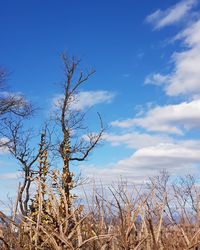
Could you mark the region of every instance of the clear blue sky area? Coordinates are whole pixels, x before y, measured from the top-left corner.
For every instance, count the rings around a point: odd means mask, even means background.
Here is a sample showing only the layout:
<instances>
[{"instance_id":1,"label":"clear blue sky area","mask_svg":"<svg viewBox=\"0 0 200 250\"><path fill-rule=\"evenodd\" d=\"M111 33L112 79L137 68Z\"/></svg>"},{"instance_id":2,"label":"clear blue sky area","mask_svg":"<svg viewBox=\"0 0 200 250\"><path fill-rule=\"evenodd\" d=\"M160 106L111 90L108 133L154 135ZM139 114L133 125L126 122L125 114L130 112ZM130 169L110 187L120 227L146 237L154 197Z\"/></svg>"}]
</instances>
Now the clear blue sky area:
<instances>
[{"instance_id":1,"label":"clear blue sky area","mask_svg":"<svg viewBox=\"0 0 200 250\"><path fill-rule=\"evenodd\" d=\"M155 91L147 87L143 89L144 76L156 70L163 65L163 72L167 66L160 58L163 53L168 54L168 50L164 52L162 51L163 41L170 34L174 32L173 30L166 30L159 33L152 33L151 27L144 22L145 17L150 13L156 10L160 1L2 1L0 13L1 45L0 51L1 59L1 64L5 65L12 73L10 77L10 82L17 91L23 91L27 95L34 97L42 93L42 97L47 97L55 92L54 83L59 82L62 78L62 73L61 62L59 56L61 52L65 51L70 54L76 55L81 58L85 64L94 68L97 72L95 76L88 86L89 89L107 89L112 91L116 90L127 97L130 105L141 103L141 94L146 101L152 101L152 98L157 98ZM167 1L169 5L176 1ZM162 7L167 7L166 2Z\"/></svg>"}]
</instances>

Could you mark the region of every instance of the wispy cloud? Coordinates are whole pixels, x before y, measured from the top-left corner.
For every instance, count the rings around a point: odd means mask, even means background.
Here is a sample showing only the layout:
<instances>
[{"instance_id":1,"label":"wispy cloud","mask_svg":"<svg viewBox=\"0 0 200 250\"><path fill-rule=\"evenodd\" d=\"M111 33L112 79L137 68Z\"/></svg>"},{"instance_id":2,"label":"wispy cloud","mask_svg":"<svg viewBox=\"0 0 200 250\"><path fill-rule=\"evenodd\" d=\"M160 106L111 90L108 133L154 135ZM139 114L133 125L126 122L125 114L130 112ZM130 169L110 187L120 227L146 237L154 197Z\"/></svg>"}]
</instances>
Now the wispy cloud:
<instances>
[{"instance_id":1,"label":"wispy cloud","mask_svg":"<svg viewBox=\"0 0 200 250\"><path fill-rule=\"evenodd\" d=\"M162 75L159 73L155 73L157 74L152 74L147 76L145 79L145 84L151 84L159 86L162 86L168 82L169 80L168 76Z\"/></svg>"},{"instance_id":2,"label":"wispy cloud","mask_svg":"<svg viewBox=\"0 0 200 250\"><path fill-rule=\"evenodd\" d=\"M106 91L101 90L99 91L83 91L74 96L74 97L71 108L75 110L82 110L93 107L94 106L98 104L109 103L112 101L115 95L116 94ZM62 101L63 99L63 95L58 95L55 97L54 98L52 103L53 107L58 107Z\"/></svg>"},{"instance_id":3,"label":"wispy cloud","mask_svg":"<svg viewBox=\"0 0 200 250\"><path fill-rule=\"evenodd\" d=\"M169 75L169 79L168 84L166 88L166 93L171 96L184 95L190 95L194 96L200 94L200 72L199 68L200 62L200 20L193 23L190 27L186 29L177 36L177 38L182 38L186 46L188 46L188 49L182 52L175 53L172 57L175 67L171 75Z\"/></svg>"},{"instance_id":4,"label":"wispy cloud","mask_svg":"<svg viewBox=\"0 0 200 250\"><path fill-rule=\"evenodd\" d=\"M144 116L131 119L123 120L120 121L118 120L112 122L111 125L123 128L138 126L147 130L148 131L162 132L181 135L186 131L196 128L200 129L200 100L194 100L190 102L184 102L179 104L173 105L158 106L149 110Z\"/></svg>"},{"instance_id":5,"label":"wispy cloud","mask_svg":"<svg viewBox=\"0 0 200 250\"><path fill-rule=\"evenodd\" d=\"M165 10L161 10L159 9L154 12L146 17L146 21L154 25L154 29L160 29L164 27L178 22L182 20L188 13L197 3L197 0L184 0L174 5L169 8Z\"/></svg>"},{"instance_id":6,"label":"wispy cloud","mask_svg":"<svg viewBox=\"0 0 200 250\"><path fill-rule=\"evenodd\" d=\"M152 146L157 145L161 143L168 143L173 141L174 140L170 137L166 135L152 135L150 134L137 132L135 131L136 132L122 133L124 134L106 133L104 134L103 139L107 142L108 142L113 146L122 146L124 145L129 148L134 149L140 149L140 148Z\"/></svg>"},{"instance_id":7,"label":"wispy cloud","mask_svg":"<svg viewBox=\"0 0 200 250\"><path fill-rule=\"evenodd\" d=\"M5 154L9 153L9 151L7 147L6 148L6 144L9 140L7 139L9 138L3 137L1 138L0 139L0 156L1 154Z\"/></svg>"},{"instance_id":8,"label":"wispy cloud","mask_svg":"<svg viewBox=\"0 0 200 250\"><path fill-rule=\"evenodd\" d=\"M173 68L172 72L167 75L162 75L158 73L146 77L145 83L163 86L164 89L167 95L172 96L179 96L181 95L196 98L196 96L200 96L200 72L199 68L200 62L200 20L198 20L178 34L173 40L181 39L186 47L180 52L176 52L172 54L171 60L173 64Z\"/></svg>"},{"instance_id":9,"label":"wispy cloud","mask_svg":"<svg viewBox=\"0 0 200 250\"><path fill-rule=\"evenodd\" d=\"M20 177L20 173L18 172L7 172L5 173L1 173L0 176L0 180L9 180L18 179Z\"/></svg>"}]
</instances>

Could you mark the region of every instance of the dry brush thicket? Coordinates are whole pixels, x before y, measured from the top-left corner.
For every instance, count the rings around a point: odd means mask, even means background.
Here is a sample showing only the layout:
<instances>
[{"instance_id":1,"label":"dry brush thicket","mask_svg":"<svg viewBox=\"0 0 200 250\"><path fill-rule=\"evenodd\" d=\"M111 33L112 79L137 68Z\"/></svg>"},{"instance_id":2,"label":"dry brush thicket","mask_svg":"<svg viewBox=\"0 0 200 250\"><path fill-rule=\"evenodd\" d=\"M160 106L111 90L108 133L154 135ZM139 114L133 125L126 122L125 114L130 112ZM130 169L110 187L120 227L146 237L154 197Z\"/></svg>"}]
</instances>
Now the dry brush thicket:
<instances>
[{"instance_id":1,"label":"dry brush thicket","mask_svg":"<svg viewBox=\"0 0 200 250\"><path fill-rule=\"evenodd\" d=\"M200 226L199 187L196 185L193 177L189 176L180 179L174 184L169 181L166 173L150 180L145 189L137 186L130 187L123 183L116 187L109 188L106 193L103 188L98 191L94 188L92 196L87 195L82 202L76 202L77 198L71 195L69 203L66 199L65 191L60 184L62 178L58 171L47 173L46 152L42 164L42 171L35 181L37 186L34 197L32 197L27 216L17 213L16 209L13 210L12 216L7 216L1 212L0 215L1 220L0 241L1 249L89 249L105 249L133 249L137 250L164 249L198 249L200 238Z\"/></svg>"}]
</instances>

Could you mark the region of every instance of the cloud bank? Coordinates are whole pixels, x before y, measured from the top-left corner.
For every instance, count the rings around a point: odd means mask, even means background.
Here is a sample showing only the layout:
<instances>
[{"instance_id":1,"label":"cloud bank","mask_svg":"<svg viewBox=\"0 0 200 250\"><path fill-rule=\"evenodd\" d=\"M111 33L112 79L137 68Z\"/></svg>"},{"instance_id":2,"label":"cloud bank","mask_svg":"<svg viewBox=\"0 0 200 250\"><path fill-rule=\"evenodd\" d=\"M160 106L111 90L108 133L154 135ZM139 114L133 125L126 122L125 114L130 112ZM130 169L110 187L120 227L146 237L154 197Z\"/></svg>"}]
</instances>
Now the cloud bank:
<instances>
[{"instance_id":1,"label":"cloud bank","mask_svg":"<svg viewBox=\"0 0 200 250\"><path fill-rule=\"evenodd\" d=\"M129 157L119 161L114 164L110 164L101 168L94 166L89 167L85 166L82 167L82 172L87 176L95 179L97 182L101 180L103 184L109 184L112 182L114 182L121 177L126 180L130 183L136 183L138 184L143 183L148 180L148 178L154 175L157 175L161 170L166 169L171 174L180 174L195 173L198 165L200 161L200 150L193 147L197 145L191 142L190 146L183 145L174 143L167 143L159 144L155 146L148 147L144 147L138 150Z\"/></svg>"}]
</instances>

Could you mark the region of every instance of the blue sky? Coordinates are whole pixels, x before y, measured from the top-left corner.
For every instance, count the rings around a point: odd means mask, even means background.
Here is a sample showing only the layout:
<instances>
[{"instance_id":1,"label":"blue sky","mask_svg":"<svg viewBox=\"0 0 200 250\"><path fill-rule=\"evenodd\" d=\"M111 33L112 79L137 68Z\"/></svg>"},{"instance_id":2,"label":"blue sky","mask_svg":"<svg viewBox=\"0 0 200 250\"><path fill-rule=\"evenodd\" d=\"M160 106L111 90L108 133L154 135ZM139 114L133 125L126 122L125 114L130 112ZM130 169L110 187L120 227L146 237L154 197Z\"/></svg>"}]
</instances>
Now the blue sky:
<instances>
[{"instance_id":1,"label":"blue sky","mask_svg":"<svg viewBox=\"0 0 200 250\"><path fill-rule=\"evenodd\" d=\"M88 123L94 131L97 125L94 118L96 111L100 112L104 121L109 127L105 134L103 146L99 147L92 155L86 163L79 167L84 175L97 177L101 176L107 184L121 176L131 181L143 182L147 177L157 173L161 169L165 168L173 174L190 173L197 171L200 160L200 81L200 4L198 0L168 1L127 0L93 1L89 0L81 1L36 1L1 1L0 16L1 44L0 48L1 64L11 72L8 82L12 91L21 92L37 106L41 107L31 123L36 127L48 117L52 102L61 92L58 84L63 80L62 63L60 59L60 53L64 51L69 54L77 56L81 58L85 67L94 68L96 73L81 90L79 105L84 105L88 108L92 107L91 114L88 118ZM0 184L5 194L12 191L16 181L16 173L19 168L15 162L8 162L6 153L1 153L0 168Z\"/></svg>"}]
</instances>

